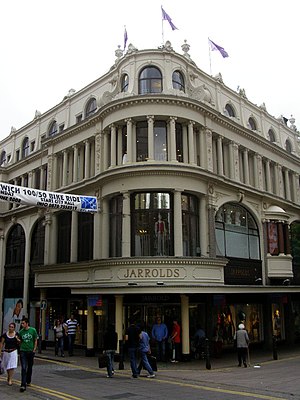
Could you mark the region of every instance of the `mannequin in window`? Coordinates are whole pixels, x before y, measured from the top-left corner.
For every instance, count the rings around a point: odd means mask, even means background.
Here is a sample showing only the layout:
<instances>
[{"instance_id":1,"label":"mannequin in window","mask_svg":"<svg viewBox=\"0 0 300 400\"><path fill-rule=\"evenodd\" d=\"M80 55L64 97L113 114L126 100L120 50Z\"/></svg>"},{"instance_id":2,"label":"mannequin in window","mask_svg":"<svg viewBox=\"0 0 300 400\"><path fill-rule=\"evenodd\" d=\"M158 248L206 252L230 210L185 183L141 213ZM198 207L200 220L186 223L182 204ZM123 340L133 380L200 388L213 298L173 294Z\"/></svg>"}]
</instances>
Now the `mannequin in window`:
<instances>
[{"instance_id":1,"label":"mannequin in window","mask_svg":"<svg viewBox=\"0 0 300 400\"><path fill-rule=\"evenodd\" d=\"M156 243L157 255L164 255L165 251L165 240L166 230L165 223L162 219L160 213L158 216L158 220L155 224L155 233Z\"/></svg>"}]
</instances>

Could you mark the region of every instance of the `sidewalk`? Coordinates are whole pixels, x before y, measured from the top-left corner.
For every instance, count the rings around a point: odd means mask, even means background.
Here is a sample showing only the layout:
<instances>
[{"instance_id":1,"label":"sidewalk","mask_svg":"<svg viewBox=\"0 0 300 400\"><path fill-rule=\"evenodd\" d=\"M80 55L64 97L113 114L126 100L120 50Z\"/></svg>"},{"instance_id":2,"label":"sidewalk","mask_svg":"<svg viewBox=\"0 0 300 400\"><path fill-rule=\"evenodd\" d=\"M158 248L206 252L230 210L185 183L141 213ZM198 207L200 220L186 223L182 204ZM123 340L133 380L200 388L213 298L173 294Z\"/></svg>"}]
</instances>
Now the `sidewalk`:
<instances>
[{"instance_id":1,"label":"sidewalk","mask_svg":"<svg viewBox=\"0 0 300 400\"><path fill-rule=\"evenodd\" d=\"M84 349L74 349L74 356L69 357L67 352L65 352L65 357L55 356L54 349L50 347L45 350L42 350L41 353L36 353L36 358L53 360L73 365L94 369L98 369L98 355L87 357ZM168 371L180 371L178 378L183 377L182 372L185 371L194 371L207 370L206 365L206 360L193 360L178 363L164 362L158 362L158 373L164 373ZM229 352L224 352L220 358L210 357L211 372L212 371L228 368L237 367L237 356L236 352L233 351ZM274 359L272 350L252 349L250 347L250 359L248 362L251 367L259 367L261 363L273 361ZM292 347L279 347L277 352L278 360L282 360L288 358L298 356L300 357L300 345ZM126 354L124 362L124 370L130 371L129 361ZM117 361L115 364L116 370L120 369Z\"/></svg>"}]
</instances>

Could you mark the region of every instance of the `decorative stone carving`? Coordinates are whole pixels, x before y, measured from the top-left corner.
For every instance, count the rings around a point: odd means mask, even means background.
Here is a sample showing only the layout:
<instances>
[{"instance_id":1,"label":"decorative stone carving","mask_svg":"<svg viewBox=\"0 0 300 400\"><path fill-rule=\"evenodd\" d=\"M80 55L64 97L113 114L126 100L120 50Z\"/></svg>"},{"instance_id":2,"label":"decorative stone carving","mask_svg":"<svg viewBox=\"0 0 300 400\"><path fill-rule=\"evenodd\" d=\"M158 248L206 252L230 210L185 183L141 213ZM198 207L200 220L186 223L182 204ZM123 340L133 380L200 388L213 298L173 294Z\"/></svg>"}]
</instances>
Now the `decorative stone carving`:
<instances>
[{"instance_id":1,"label":"decorative stone carving","mask_svg":"<svg viewBox=\"0 0 300 400\"><path fill-rule=\"evenodd\" d=\"M212 99L211 94L205 85L204 84L200 86L192 90L191 89L191 94L195 99L200 101L204 101L208 103L212 103Z\"/></svg>"},{"instance_id":2,"label":"decorative stone carving","mask_svg":"<svg viewBox=\"0 0 300 400\"><path fill-rule=\"evenodd\" d=\"M163 47L164 50L170 51L174 51L170 41L166 41L165 45Z\"/></svg>"},{"instance_id":3,"label":"decorative stone carving","mask_svg":"<svg viewBox=\"0 0 300 400\"><path fill-rule=\"evenodd\" d=\"M219 74L215 75L215 77L214 77L216 81L217 81L223 84L224 83L223 80L221 73L217 73Z\"/></svg>"},{"instance_id":4,"label":"decorative stone carving","mask_svg":"<svg viewBox=\"0 0 300 400\"><path fill-rule=\"evenodd\" d=\"M123 50L122 50L120 45L118 45L118 47L116 51L115 52L115 56L117 57L116 61L118 61L123 55Z\"/></svg>"},{"instance_id":5,"label":"decorative stone carving","mask_svg":"<svg viewBox=\"0 0 300 400\"><path fill-rule=\"evenodd\" d=\"M127 54L131 54L138 51L138 50L134 45L130 43L128 46Z\"/></svg>"},{"instance_id":6,"label":"decorative stone carving","mask_svg":"<svg viewBox=\"0 0 300 400\"><path fill-rule=\"evenodd\" d=\"M190 51L190 46L187 42L187 40L184 40L184 44L181 47L184 53L183 55L190 60L190 55L188 53L189 49Z\"/></svg>"}]
</instances>

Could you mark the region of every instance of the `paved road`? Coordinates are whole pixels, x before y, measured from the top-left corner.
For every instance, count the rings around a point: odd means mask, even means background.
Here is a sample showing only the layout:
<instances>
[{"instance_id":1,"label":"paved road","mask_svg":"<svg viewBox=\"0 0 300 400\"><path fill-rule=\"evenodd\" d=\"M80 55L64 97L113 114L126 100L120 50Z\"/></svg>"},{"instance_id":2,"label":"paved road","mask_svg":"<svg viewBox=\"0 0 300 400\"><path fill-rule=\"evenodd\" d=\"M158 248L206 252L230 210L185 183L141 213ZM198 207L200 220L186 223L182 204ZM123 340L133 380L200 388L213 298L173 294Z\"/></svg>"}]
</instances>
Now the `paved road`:
<instances>
[{"instance_id":1,"label":"paved road","mask_svg":"<svg viewBox=\"0 0 300 400\"><path fill-rule=\"evenodd\" d=\"M51 400L55 399L78 400L98 399L117 400L131 399L135 400L162 399L170 398L177 400L188 398L190 400L203 399L208 400L263 399L267 400L292 399L300 399L300 382L299 378L300 352L294 352L285 355L275 362L269 357L265 357L258 362L254 360L249 368L238 368L234 358L212 362L212 370L206 370L204 361L174 364L161 364L155 379L148 379L144 377L137 379L131 379L128 363L125 363L125 369L120 371L116 370L115 378L111 379L106 378L105 370L97 368L96 358L84 357L57 359L42 354L42 358L36 358L32 386L23 393L19 393L20 368L16 371L14 385L10 387L6 385L5 376L0 376L0 400L30 399Z\"/></svg>"}]
</instances>

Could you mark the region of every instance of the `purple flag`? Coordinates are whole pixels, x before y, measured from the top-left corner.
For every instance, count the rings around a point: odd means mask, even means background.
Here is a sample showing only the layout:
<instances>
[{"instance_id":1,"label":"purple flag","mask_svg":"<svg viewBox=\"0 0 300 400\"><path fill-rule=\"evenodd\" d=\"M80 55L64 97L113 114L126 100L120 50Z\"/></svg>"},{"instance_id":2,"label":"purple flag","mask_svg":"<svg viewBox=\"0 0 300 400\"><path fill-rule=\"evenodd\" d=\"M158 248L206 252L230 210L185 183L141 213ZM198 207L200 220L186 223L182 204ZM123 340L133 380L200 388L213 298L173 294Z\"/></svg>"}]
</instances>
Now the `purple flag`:
<instances>
[{"instance_id":1,"label":"purple flag","mask_svg":"<svg viewBox=\"0 0 300 400\"><path fill-rule=\"evenodd\" d=\"M125 51L128 39L128 36L127 31L125 26L124 35L124 50L122 51Z\"/></svg>"},{"instance_id":2,"label":"purple flag","mask_svg":"<svg viewBox=\"0 0 300 400\"><path fill-rule=\"evenodd\" d=\"M217 50L220 52L223 57L224 58L229 57L228 53L226 52L224 48L218 45L212 41L208 38L209 43L211 47L211 49L212 51Z\"/></svg>"},{"instance_id":3,"label":"purple flag","mask_svg":"<svg viewBox=\"0 0 300 400\"><path fill-rule=\"evenodd\" d=\"M178 30L178 29L173 23L171 18L165 11L161 5L162 14L162 18L163 20L167 20L168 21L170 25L172 30L175 31L173 30Z\"/></svg>"}]
</instances>

